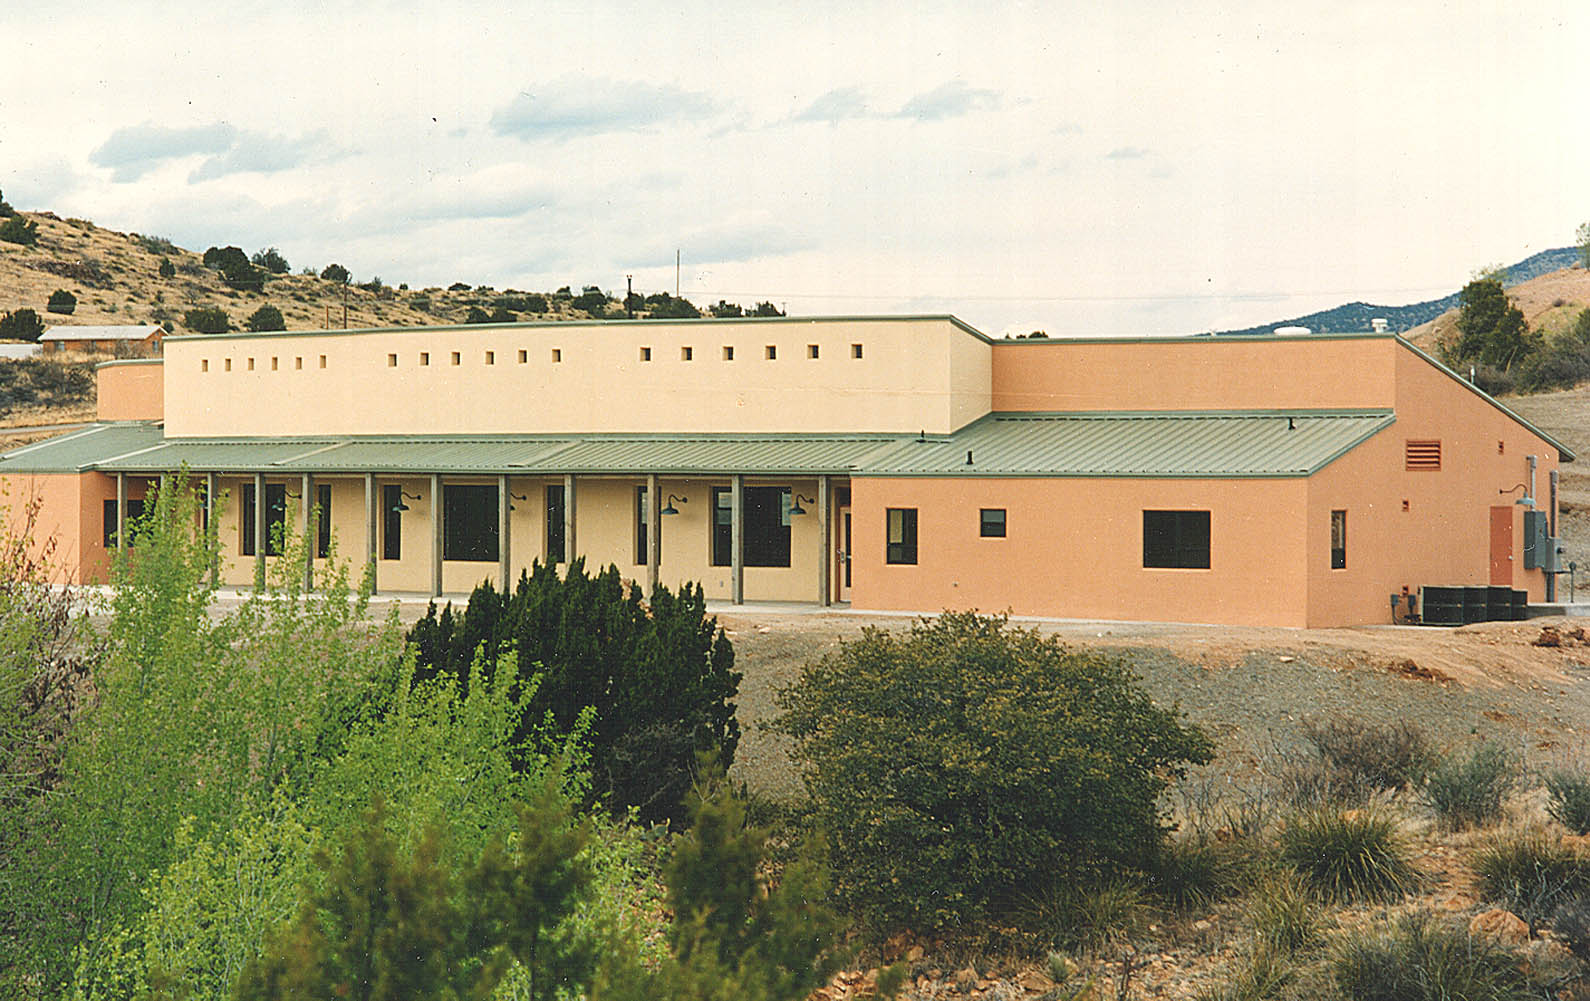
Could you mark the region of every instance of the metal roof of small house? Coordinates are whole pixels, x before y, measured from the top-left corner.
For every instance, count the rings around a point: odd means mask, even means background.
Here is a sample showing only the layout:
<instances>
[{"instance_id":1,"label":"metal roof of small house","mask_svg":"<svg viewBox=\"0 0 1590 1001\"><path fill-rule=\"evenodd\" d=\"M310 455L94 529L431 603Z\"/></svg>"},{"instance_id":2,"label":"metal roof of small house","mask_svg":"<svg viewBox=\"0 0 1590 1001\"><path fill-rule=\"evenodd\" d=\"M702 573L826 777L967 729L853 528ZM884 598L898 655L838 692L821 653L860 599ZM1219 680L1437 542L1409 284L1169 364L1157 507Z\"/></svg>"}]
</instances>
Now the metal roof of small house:
<instances>
[{"instance_id":1,"label":"metal roof of small house","mask_svg":"<svg viewBox=\"0 0 1590 1001\"><path fill-rule=\"evenodd\" d=\"M60 325L47 328L40 340L47 341L141 341L157 333L163 333L163 328L159 325Z\"/></svg>"}]
</instances>

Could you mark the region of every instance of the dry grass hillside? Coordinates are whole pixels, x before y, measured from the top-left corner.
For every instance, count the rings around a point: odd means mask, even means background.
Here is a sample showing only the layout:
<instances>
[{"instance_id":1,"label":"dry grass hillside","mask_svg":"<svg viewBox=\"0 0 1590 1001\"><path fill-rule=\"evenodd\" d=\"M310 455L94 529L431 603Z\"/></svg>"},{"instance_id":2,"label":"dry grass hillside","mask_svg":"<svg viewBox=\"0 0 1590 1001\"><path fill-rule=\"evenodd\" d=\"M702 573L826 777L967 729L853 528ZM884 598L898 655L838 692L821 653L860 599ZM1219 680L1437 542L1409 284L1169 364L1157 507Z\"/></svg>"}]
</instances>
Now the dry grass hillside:
<instances>
[{"instance_id":1,"label":"dry grass hillside","mask_svg":"<svg viewBox=\"0 0 1590 1001\"><path fill-rule=\"evenodd\" d=\"M1548 338L1568 328L1582 309L1590 306L1590 271L1578 266L1547 273L1507 289L1508 298L1521 310L1531 330L1543 331ZM1431 321L1413 328L1402 336L1425 350L1440 354L1440 347L1456 339L1458 310L1452 309Z\"/></svg>"},{"instance_id":2,"label":"dry grass hillside","mask_svg":"<svg viewBox=\"0 0 1590 1001\"><path fill-rule=\"evenodd\" d=\"M259 307L269 303L281 310L288 330L343 327L344 287L335 282L301 274L273 275L260 293L229 289L217 271L203 266L201 253L178 248L165 252L164 240L106 229L82 219L62 219L49 212L20 214L38 224L38 243L32 247L0 242L0 312L31 307L47 324L111 324L164 323L180 334L183 315L192 307L222 307L237 328ZM489 289L363 289L356 285L346 288L347 326L360 327L462 323L470 306L491 310L502 293ZM521 319L555 320L588 318L587 313L549 296L548 313L519 313ZM77 297L77 309L70 316L47 313L45 304L56 289L64 289ZM170 259L176 273L163 279L158 272L163 257ZM293 266L314 265L318 270L325 262L297 261ZM356 283L368 277L355 272Z\"/></svg>"}]
</instances>

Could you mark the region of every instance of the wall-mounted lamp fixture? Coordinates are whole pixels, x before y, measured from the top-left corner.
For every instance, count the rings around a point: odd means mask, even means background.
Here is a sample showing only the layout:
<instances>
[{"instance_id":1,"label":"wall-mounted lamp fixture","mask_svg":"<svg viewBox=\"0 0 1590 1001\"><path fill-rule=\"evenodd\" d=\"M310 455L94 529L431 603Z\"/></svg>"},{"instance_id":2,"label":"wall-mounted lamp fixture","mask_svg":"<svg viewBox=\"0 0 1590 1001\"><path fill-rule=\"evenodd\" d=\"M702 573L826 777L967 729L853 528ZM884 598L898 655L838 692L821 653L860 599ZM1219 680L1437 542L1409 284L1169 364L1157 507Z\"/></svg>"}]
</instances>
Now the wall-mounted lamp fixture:
<instances>
[{"instance_id":1,"label":"wall-mounted lamp fixture","mask_svg":"<svg viewBox=\"0 0 1590 1001\"><path fill-rule=\"evenodd\" d=\"M1535 500L1530 494L1526 483L1520 483L1511 488L1502 489L1498 491L1499 495L1506 495L1516 490L1520 490L1524 491L1523 495L1515 501L1516 505L1532 507L1535 505Z\"/></svg>"},{"instance_id":2,"label":"wall-mounted lamp fixture","mask_svg":"<svg viewBox=\"0 0 1590 1001\"><path fill-rule=\"evenodd\" d=\"M670 493L667 499L667 505L661 509L660 514L666 516L680 514L679 510L675 507L675 503L684 504L688 502L688 498L678 496Z\"/></svg>"},{"instance_id":3,"label":"wall-mounted lamp fixture","mask_svg":"<svg viewBox=\"0 0 1590 1001\"><path fill-rule=\"evenodd\" d=\"M815 503L814 498L808 497L803 498L798 492L793 494L793 500L789 511L789 515L794 516L798 516L806 514L806 510L801 505L801 501L804 499L806 503Z\"/></svg>"},{"instance_id":4,"label":"wall-mounted lamp fixture","mask_svg":"<svg viewBox=\"0 0 1590 1001\"><path fill-rule=\"evenodd\" d=\"M391 510L395 512L404 512L410 510L409 506L403 501L408 500L413 500L417 501L423 499L418 495L410 495L403 491L400 491L400 498L397 504L393 505Z\"/></svg>"}]
</instances>

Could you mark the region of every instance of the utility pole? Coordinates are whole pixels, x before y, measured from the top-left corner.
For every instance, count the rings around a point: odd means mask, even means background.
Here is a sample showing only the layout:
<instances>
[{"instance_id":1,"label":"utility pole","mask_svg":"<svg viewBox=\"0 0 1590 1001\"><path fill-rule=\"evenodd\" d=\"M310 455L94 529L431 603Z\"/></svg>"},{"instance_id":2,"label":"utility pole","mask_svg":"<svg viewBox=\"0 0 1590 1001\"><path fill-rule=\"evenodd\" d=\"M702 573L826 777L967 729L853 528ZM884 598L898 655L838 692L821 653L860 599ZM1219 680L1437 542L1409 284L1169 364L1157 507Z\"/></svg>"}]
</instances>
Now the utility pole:
<instances>
[{"instance_id":1,"label":"utility pole","mask_svg":"<svg viewBox=\"0 0 1590 1001\"><path fill-rule=\"evenodd\" d=\"M680 250L676 248L676 286L675 297L677 300L680 296Z\"/></svg>"},{"instance_id":2,"label":"utility pole","mask_svg":"<svg viewBox=\"0 0 1590 1001\"><path fill-rule=\"evenodd\" d=\"M625 301L627 314L627 319L634 319L632 275L626 275L627 292Z\"/></svg>"}]
</instances>

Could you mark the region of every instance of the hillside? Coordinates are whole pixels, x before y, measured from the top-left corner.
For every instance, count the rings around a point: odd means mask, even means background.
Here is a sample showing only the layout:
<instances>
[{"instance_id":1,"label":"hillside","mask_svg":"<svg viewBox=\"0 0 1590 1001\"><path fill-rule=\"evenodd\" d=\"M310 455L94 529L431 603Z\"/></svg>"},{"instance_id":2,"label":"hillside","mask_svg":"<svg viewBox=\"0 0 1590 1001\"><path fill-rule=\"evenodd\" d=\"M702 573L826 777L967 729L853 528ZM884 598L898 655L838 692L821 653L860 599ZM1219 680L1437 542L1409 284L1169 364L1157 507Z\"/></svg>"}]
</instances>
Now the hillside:
<instances>
[{"instance_id":1,"label":"hillside","mask_svg":"<svg viewBox=\"0 0 1590 1001\"><path fill-rule=\"evenodd\" d=\"M239 329L254 311L267 303L281 310L288 330L342 327L345 291L348 327L396 326L463 323L471 306L488 311L505 305L520 319L543 320L587 319L591 314L574 306L572 296L547 295L545 312L527 312L518 300L526 296L484 288L406 290L385 285L371 289L296 273L269 276L262 291L241 291L228 287L217 271L204 266L201 253L171 246L168 241L102 228L84 219L60 219L51 212L18 213L38 225L38 242L33 247L0 242L0 312L31 307L48 324L103 324L164 323L178 334L191 332L182 327L183 314L196 307L221 307ZM76 311L70 315L50 314L45 307L51 293L62 288L77 297ZM162 258L170 259L176 274L164 279L159 273ZM295 261L293 266L312 265L317 272L328 262ZM354 282L365 282L368 277L355 271ZM352 269L358 262L342 261Z\"/></svg>"},{"instance_id":2,"label":"hillside","mask_svg":"<svg viewBox=\"0 0 1590 1001\"><path fill-rule=\"evenodd\" d=\"M1327 310L1238 330L1219 331L1216 335L1265 334L1281 326L1303 326L1320 333L1349 333L1369 330L1371 318L1386 318L1390 330L1407 334L1429 324L1458 306L1458 291L1438 299L1399 306L1376 305L1363 302L1353 302ZM1572 267L1579 258L1578 247L1565 247L1542 251L1508 267L1504 284L1509 288L1529 282L1541 276Z\"/></svg>"},{"instance_id":3,"label":"hillside","mask_svg":"<svg viewBox=\"0 0 1590 1001\"><path fill-rule=\"evenodd\" d=\"M1542 331L1548 339L1570 326L1581 310L1590 306L1590 272L1582 267L1570 267L1544 274L1508 287L1508 298L1521 310L1530 329ZM1425 350L1435 350L1456 336L1458 313L1454 296L1453 307L1431 320L1409 330L1404 336Z\"/></svg>"}]
</instances>

